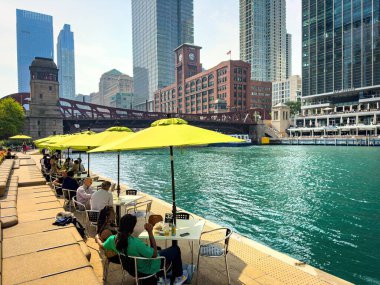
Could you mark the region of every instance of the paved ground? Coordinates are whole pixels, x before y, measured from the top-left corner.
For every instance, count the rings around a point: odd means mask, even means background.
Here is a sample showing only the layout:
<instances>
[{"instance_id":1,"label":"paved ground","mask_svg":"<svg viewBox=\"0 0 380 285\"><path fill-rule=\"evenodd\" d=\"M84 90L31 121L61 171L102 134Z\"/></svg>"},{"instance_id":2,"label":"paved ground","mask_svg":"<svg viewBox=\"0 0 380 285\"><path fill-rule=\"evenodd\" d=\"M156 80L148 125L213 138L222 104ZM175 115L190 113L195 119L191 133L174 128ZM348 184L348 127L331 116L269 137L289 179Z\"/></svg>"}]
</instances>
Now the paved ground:
<instances>
[{"instance_id":1,"label":"paved ground","mask_svg":"<svg viewBox=\"0 0 380 285\"><path fill-rule=\"evenodd\" d=\"M228 255L228 262L230 270L232 284L289 284L293 285L300 284L352 284L343 280L310 266L302 263L290 257L237 234L233 234L230 243L230 252ZM200 269L199 284L216 285L223 284L227 284L227 277L223 258L211 259L201 258ZM98 247L93 238L96 230L92 229L87 244L91 252L91 263L94 268L96 274L101 281L103 277L103 265L99 254ZM152 210L153 213L163 215L169 212L172 205L145 194L144 200L153 199ZM120 284L122 275L119 265L111 264L109 270L107 284ZM183 242L179 242L182 252L183 263L191 263L189 243ZM141 232L145 221L144 218L139 218L136 230L137 235ZM205 230L213 229L219 226L206 220ZM128 277L127 284L134 284L132 278ZM196 261L196 255L199 247L195 246L194 251ZM158 245L164 248L165 244L158 241ZM38 161L41 156L32 156ZM218 237L216 236L210 236L210 240ZM194 277L191 284L196 284ZM201 217L194 216L196 219Z\"/></svg>"}]
</instances>

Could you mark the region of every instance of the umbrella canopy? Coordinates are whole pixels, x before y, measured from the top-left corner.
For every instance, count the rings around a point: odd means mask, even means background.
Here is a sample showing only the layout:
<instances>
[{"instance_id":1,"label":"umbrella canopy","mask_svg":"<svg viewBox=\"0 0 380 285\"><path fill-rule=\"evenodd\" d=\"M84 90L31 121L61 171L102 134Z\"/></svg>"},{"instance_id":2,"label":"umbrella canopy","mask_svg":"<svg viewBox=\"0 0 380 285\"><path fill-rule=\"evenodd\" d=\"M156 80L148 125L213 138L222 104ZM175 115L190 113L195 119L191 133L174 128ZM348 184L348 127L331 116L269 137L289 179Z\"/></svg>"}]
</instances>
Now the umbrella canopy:
<instances>
[{"instance_id":1,"label":"umbrella canopy","mask_svg":"<svg viewBox=\"0 0 380 285\"><path fill-rule=\"evenodd\" d=\"M14 136L8 138L10 139L31 139L31 137L26 135L16 135Z\"/></svg>"},{"instance_id":2,"label":"umbrella canopy","mask_svg":"<svg viewBox=\"0 0 380 285\"><path fill-rule=\"evenodd\" d=\"M91 131L86 131L82 132L76 133L69 135L65 135L59 138L49 140L47 143L50 148L57 149L61 150L69 148L85 151L89 149L87 145L83 144L85 142L89 143L89 142L96 133ZM78 141L82 142L76 146L74 146Z\"/></svg>"},{"instance_id":3,"label":"umbrella canopy","mask_svg":"<svg viewBox=\"0 0 380 285\"><path fill-rule=\"evenodd\" d=\"M66 144L70 144L70 148L78 149L79 148L84 148L87 150L95 148L103 145L107 143L126 138L132 134L134 134L132 130L126 127L111 127L103 132L94 134L90 138L85 136L80 137L71 139L65 142ZM118 195L120 194L120 153L118 153L118 177L117 181L118 181L117 187Z\"/></svg>"},{"instance_id":4,"label":"umbrella canopy","mask_svg":"<svg viewBox=\"0 0 380 285\"><path fill-rule=\"evenodd\" d=\"M191 146L212 144L215 143L228 143L230 142L234 143L245 142L244 140L237 139L230 136L219 133L190 125L183 119L171 118L169 119L163 119L156 121L151 124L151 127L138 132L124 139L107 144L90 151L91 152L117 151L126 150L149 149L168 147Z\"/></svg>"},{"instance_id":5,"label":"umbrella canopy","mask_svg":"<svg viewBox=\"0 0 380 285\"><path fill-rule=\"evenodd\" d=\"M172 191L172 210L174 224L176 221L176 207L174 171L173 151L173 147L204 145L213 143L246 142L243 140L237 139L230 136L190 125L183 119L170 118L156 121L148 128L134 134L125 139L120 140L113 143L107 144L90 151L91 152L114 151L129 150L150 149L168 147L170 148L171 173Z\"/></svg>"},{"instance_id":6,"label":"umbrella canopy","mask_svg":"<svg viewBox=\"0 0 380 285\"><path fill-rule=\"evenodd\" d=\"M70 143L70 148L81 148L85 147L86 149L90 149L101 146L107 143L117 140L121 139L126 138L132 134L134 134L132 130L126 127L112 127L100 133L92 134L90 138L88 135L71 138L71 139L64 142L64 144L69 145Z\"/></svg>"}]
</instances>

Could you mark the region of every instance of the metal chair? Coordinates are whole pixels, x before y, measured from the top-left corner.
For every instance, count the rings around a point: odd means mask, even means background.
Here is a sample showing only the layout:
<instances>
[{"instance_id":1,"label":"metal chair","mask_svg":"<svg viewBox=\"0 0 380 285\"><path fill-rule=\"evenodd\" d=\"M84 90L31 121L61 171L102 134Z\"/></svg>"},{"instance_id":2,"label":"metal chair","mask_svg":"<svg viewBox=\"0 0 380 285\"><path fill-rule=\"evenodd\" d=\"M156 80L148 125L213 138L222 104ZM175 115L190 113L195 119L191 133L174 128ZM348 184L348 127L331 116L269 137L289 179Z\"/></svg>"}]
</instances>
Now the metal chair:
<instances>
[{"instance_id":1,"label":"metal chair","mask_svg":"<svg viewBox=\"0 0 380 285\"><path fill-rule=\"evenodd\" d=\"M152 200L149 200L145 201L137 203L130 208L127 208L126 213L128 214L130 211L132 216L133 215L137 217L137 218L142 217L146 218L145 219L145 223L147 220L147 218L150 214L152 202ZM139 208L144 208L145 206L145 210L139 211L136 210Z\"/></svg>"},{"instance_id":2,"label":"metal chair","mask_svg":"<svg viewBox=\"0 0 380 285\"><path fill-rule=\"evenodd\" d=\"M52 182L53 189L56 197L58 198L62 198L64 197L63 194L62 187L53 183ZM60 193L57 192L59 191Z\"/></svg>"},{"instance_id":3,"label":"metal chair","mask_svg":"<svg viewBox=\"0 0 380 285\"><path fill-rule=\"evenodd\" d=\"M73 190L62 188L63 195L64 201L64 207L68 205L69 207L69 211L71 211L72 203L72 199L75 195L76 197L76 192L77 191Z\"/></svg>"},{"instance_id":4,"label":"metal chair","mask_svg":"<svg viewBox=\"0 0 380 285\"><path fill-rule=\"evenodd\" d=\"M125 276L125 271L135 279L136 285L138 285L140 280L146 280L144 279L154 278L158 279L158 278L157 274L161 272L162 271L163 272L164 280L166 280L166 274L171 268L171 264L167 269L166 266L166 258L163 256L158 256L154 258L148 258L132 256L127 256L123 253L119 253L120 263L122 267L122 284L124 284ZM137 261L139 260L145 260L147 261L160 260L160 262L160 263L164 265L156 272L152 274L148 275L147 274L139 273L137 269ZM163 264L161 261L162 260L163 260Z\"/></svg>"},{"instance_id":5,"label":"metal chair","mask_svg":"<svg viewBox=\"0 0 380 285\"><path fill-rule=\"evenodd\" d=\"M75 196L73 197L72 198L73 206L75 210L76 213L80 213L82 217L82 222L86 221L85 220L86 214L86 210L85 205L77 201L77 197ZM84 214L84 217L83 216Z\"/></svg>"},{"instance_id":6,"label":"metal chair","mask_svg":"<svg viewBox=\"0 0 380 285\"><path fill-rule=\"evenodd\" d=\"M200 240L198 257L197 266L197 271L198 269L196 280L196 284L198 284L198 278L200 273L199 266L200 257L208 257L213 258L220 257L224 257L225 261L226 268L228 280L228 284L231 284L229 270L227 260L228 249L230 236L232 235L232 230L224 227L225 228L219 228L212 230L203 232L201 235ZM225 231L225 236L222 238L211 242L207 242L203 244L201 242L202 236L206 234L218 232L219 231ZM220 245L221 242L224 242L223 246Z\"/></svg>"},{"instance_id":7,"label":"metal chair","mask_svg":"<svg viewBox=\"0 0 380 285\"><path fill-rule=\"evenodd\" d=\"M97 230L98 219L100 211L92 210L84 210L86 211L87 221L86 228L88 232L88 226L94 226Z\"/></svg>"},{"instance_id":8,"label":"metal chair","mask_svg":"<svg viewBox=\"0 0 380 285\"><path fill-rule=\"evenodd\" d=\"M137 195L137 190L133 189L127 189L126 191L126 195Z\"/></svg>"},{"instance_id":9,"label":"metal chair","mask_svg":"<svg viewBox=\"0 0 380 285\"><path fill-rule=\"evenodd\" d=\"M111 263L118 264L109 260L109 258L107 257L105 252L104 249L100 249L99 251L101 259L102 259L103 263L103 280L104 284L107 284L107 280L108 274L109 264ZM121 269L122 271L123 269L123 268L120 263Z\"/></svg>"}]
</instances>

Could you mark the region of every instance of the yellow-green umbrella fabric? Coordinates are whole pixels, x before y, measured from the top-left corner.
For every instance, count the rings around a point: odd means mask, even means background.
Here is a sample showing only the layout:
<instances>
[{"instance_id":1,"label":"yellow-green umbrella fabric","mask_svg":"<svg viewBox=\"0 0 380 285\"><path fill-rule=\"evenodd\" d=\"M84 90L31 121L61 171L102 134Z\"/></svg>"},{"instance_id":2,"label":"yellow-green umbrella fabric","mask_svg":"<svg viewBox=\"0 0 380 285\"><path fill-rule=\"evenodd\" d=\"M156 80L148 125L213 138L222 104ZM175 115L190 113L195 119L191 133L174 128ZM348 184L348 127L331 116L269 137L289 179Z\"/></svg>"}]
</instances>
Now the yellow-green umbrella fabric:
<instances>
[{"instance_id":1,"label":"yellow-green umbrella fabric","mask_svg":"<svg viewBox=\"0 0 380 285\"><path fill-rule=\"evenodd\" d=\"M26 135L16 135L14 136L8 138L10 139L31 139L31 137Z\"/></svg>"},{"instance_id":2,"label":"yellow-green umbrella fabric","mask_svg":"<svg viewBox=\"0 0 380 285\"><path fill-rule=\"evenodd\" d=\"M95 149L89 152L101 152L112 151L131 150L148 149L168 147L172 146L172 147L204 145L216 143L236 143L245 142L245 141L213 131L189 125L184 119L172 118L170 119L164 119L156 121L150 125L151 127L138 132L128 137L102 146Z\"/></svg>"},{"instance_id":3,"label":"yellow-green umbrella fabric","mask_svg":"<svg viewBox=\"0 0 380 285\"><path fill-rule=\"evenodd\" d=\"M47 140L45 140L39 143L38 144L39 147L49 148L53 148L52 146L60 141L65 139L71 135L56 135L54 136L53 136Z\"/></svg>"},{"instance_id":4,"label":"yellow-green umbrella fabric","mask_svg":"<svg viewBox=\"0 0 380 285\"><path fill-rule=\"evenodd\" d=\"M65 142L66 144L70 144L70 148L78 149L79 148L84 148L87 150L95 148L103 145L107 143L126 138L133 134L132 130L126 127L115 126L108 129L102 132L91 135L91 137L81 136L80 137L71 139ZM118 151L118 182L117 186L118 196L120 193L120 154Z\"/></svg>"},{"instance_id":5,"label":"yellow-green umbrella fabric","mask_svg":"<svg viewBox=\"0 0 380 285\"><path fill-rule=\"evenodd\" d=\"M92 137L97 133L90 131L86 131L82 132L76 133L70 135L66 135L65 137L58 138L57 140L51 139L53 140L48 141L49 147L61 150L69 148L85 151L90 149L87 145L92 139Z\"/></svg>"},{"instance_id":6,"label":"yellow-green umbrella fabric","mask_svg":"<svg viewBox=\"0 0 380 285\"><path fill-rule=\"evenodd\" d=\"M128 150L150 149L168 147L170 148L171 174L172 186L172 210L174 223L176 220L176 207L174 171L173 151L173 147L193 146L220 143L237 143L244 142L244 140L237 139L230 136L219 133L201 128L189 125L185 120L176 118L169 118L156 121L148 128L133 134L127 138L97 148L89 152L115 151Z\"/></svg>"},{"instance_id":7,"label":"yellow-green umbrella fabric","mask_svg":"<svg viewBox=\"0 0 380 285\"><path fill-rule=\"evenodd\" d=\"M121 139L126 138L132 134L134 134L132 130L126 127L112 127L102 132L90 135L92 137L85 136L81 136L77 138L73 138L65 142L65 144L70 144L70 148L76 149L77 147L81 148L85 147L87 151L87 149L92 149L103 145L110 142Z\"/></svg>"},{"instance_id":8,"label":"yellow-green umbrella fabric","mask_svg":"<svg viewBox=\"0 0 380 285\"><path fill-rule=\"evenodd\" d=\"M37 140L34 140L34 144L38 146L40 146L38 145L49 140L53 137L55 136L47 136L49 137L45 137Z\"/></svg>"}]
</instances>

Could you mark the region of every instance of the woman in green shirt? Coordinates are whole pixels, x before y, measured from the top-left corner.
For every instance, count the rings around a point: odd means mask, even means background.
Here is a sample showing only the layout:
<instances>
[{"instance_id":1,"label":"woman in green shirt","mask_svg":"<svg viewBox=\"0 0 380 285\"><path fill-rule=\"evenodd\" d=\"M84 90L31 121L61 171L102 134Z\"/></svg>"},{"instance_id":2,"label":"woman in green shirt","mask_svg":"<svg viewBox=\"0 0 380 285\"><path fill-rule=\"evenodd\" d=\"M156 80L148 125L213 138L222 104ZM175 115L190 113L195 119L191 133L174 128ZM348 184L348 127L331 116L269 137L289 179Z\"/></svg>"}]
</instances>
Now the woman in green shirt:
<instances>
[{"instance_id":1,"label":"woman in green shirt","mask_svg":"<svg viewBox=\"0 0 380 285\"><path fill-rule=\"evenodd\" d=\"M136 256L148 258L154 258L158 256L165 256L167 265L172 264L172 275L175 277L174 284L179 285L186 281L186 276L183 276L182 262L180 248L176 245L160 251L158 252L155 240L152 232L154 227L148 223L143 226L148 233L151 246L146 245L143 241L132 236L137 220L135 216L127 214L120 219L119 231L117 235L110 236L103 244L99 239L96 239L97 243L106 250L112 250L116 252L122 252L128 256ZM137 267L138 272L148 275L158 272L161 266L161 260L138 260Z\"/></svg>"}]
</instances>

